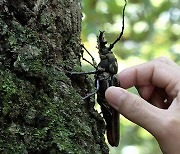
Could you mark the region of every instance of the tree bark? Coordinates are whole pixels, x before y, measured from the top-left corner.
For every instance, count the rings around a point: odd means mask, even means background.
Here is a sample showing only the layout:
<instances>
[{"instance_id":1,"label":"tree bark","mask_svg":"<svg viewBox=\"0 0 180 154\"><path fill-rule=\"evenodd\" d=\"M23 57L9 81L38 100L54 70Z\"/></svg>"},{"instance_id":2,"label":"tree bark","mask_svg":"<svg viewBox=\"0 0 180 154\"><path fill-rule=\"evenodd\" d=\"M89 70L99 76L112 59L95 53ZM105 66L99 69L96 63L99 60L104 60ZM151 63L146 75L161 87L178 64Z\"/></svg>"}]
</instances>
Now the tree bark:
<instances>
[{"instance_id":1,"label":"tree bark","mask_svg":"<svg viewBox=\"0 0 180 154\"><path fill-rule=\"evenodd\" d=\"M80 0L1 0L0 3L0 153L75 153L79 154L88 153L108 153L108 148L104 141L104 133L105 127L104 122L99 114L94 109L94 101L92 98L84 102L81 97L87 95L91 90L93 86L91 81L85 75L77 77L67 75L65 71L81 71L80 57L82 49L80 45L81 17L81 9Z\"/></svg>"}]
</instances>

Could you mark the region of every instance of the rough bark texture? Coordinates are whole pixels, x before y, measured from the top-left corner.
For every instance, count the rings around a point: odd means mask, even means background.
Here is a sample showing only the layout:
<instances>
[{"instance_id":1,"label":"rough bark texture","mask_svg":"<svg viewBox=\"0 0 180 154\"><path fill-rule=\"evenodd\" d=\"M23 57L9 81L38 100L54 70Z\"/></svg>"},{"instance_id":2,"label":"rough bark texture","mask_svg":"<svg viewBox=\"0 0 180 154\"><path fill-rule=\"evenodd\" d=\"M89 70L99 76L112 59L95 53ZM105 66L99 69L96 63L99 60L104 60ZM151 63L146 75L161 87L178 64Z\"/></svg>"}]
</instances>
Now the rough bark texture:
<instances>
[{"instance_id":1,"label":"rough bark texture","mask_svg":"<svg viewBox=\"0 0 180 154\"><path fill-rule=\"evenodd\" d=\"M94 104L92 99L83 101L81 96L85 96L91 89L92 85L87 76L75 77L68 77L64 72L68 70L81 71L80 62L80 55L81 49L80 45L81 15L81 9L80 0L1 0L0 3L0 153L52 153L75 153L79 154L88 153L108 153L108 149L104 141L104 122L100 116L93 108Z\"/></svg>"}]
</instances>

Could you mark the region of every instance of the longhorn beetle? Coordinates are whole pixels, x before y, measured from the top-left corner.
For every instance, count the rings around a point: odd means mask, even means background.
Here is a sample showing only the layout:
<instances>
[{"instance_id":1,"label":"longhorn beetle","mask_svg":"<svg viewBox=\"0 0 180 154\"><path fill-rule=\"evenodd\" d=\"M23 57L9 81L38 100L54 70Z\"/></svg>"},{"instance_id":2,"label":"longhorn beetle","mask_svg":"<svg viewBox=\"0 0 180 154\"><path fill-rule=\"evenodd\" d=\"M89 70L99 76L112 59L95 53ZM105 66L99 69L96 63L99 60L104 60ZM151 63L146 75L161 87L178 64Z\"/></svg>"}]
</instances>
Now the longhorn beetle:
<instances>
[{"instance_id":1,"label":"longhorn beetle","mask_svg":"<svg viewBox=\"0 0 180 154\"><path fill-rule=\"evenodd\" d=\"M88 50L82 45L82 48L91 56L93 63L92 63L84 58L82 54L83 61L84 60L90 64L95 68L95 70L90 72L68 72L68 74L72 75L93 74L94 74L95 80L96 91L90 94L82 99L86 99L97 93L97 101L100 106L101 106L101 110L103 114L103 118L105 119L107 132L107 137L108 141L111 146L116 146L116 148L119 144L120 136L119 129L120 131L119 124L119 113L108 104L105 98L105 92L108 87L113 86L119 86L119 85L116 74L117 74L118 68L117 60L114 55L112 51L112 50L114 46L121 38L123 34L124 30L124 23L125 9L127 2L126 0L125 0L125 4L123 8L123 13L122 28L121 32L119 36L113 43L108 46L107 47L107 42L104 36L104 31L100 31L100 33L98 37L97 36L97 41L100 59L100 63L96 66L95 60Z\"/></svg>"}]
</instances>

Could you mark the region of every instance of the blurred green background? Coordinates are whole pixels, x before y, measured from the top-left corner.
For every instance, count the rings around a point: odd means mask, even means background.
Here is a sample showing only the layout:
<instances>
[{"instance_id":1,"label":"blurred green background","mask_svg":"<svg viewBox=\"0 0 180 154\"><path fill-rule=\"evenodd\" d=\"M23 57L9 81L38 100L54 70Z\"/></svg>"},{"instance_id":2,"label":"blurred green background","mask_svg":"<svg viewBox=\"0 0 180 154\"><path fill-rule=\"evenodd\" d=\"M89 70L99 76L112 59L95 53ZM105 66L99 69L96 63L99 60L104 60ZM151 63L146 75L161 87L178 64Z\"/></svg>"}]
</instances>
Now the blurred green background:
<instances>
[{"instance_id":1,"label":"blurred green background","mask_svg":"<svg viewBox=\"0 0 180 154\"><path fill-rule=\"evenodd\" d=\"M170 58L180 64L180 0L175 0L129 0L125 12L125 27L124 34L120 42L118 42L113 50L119 62L119 71L125 68L151 60L160 56L165 56ZM83 13L82 32L81 39L82 37L82 42L95 58L98 63L99 59L96 47L97 45L96 39L100 29L105 31L106 38L109 43L112 43L118 36L121 30L122 24L122 12L124 1L122 0L82 0ZM110 147L110 154L162 154L155 139L148 132L121 116L121 143L119 147L115 148ZM91 66L84 62L83 61L83 66L86 71L94 69ZM137 93L133 87L129 90L134 93ZM85 52L86 59L91 59L89 58Z\"/></svg>"}]
</instances>

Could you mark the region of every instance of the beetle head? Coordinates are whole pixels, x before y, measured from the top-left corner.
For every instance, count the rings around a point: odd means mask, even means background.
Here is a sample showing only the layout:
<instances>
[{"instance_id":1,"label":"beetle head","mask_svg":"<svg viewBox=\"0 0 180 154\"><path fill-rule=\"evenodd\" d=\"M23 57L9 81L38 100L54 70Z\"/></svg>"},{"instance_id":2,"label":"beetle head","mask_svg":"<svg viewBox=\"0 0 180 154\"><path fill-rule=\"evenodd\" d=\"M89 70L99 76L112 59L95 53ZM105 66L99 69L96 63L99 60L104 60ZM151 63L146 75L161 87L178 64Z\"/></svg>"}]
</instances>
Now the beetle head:
<instances>
[{"instance_id":1,"label":"beetle head","mask_svg":"<svg viewBox=\"0 0 180 154\"><path fill-rule=\"evenodd\" d=\"M107 43L107 42L104 36L104 31L100 31L100 33L98 37L98 45L102 46L102 47L106 45Z\"/></svg>"},{"instance_id":2,"label":"beetle head","mask_svg":"<svg viewBox=\"0 0 180 154\"><path fill-rule=\"evenodd\" d=\"M99 51L100 55L106 55L104 54L108 53L108 47L106 46L107 42L104 36L104 31L100 31L100 33L97 40L98 46Z\"/></svg>"}]
</instances>

